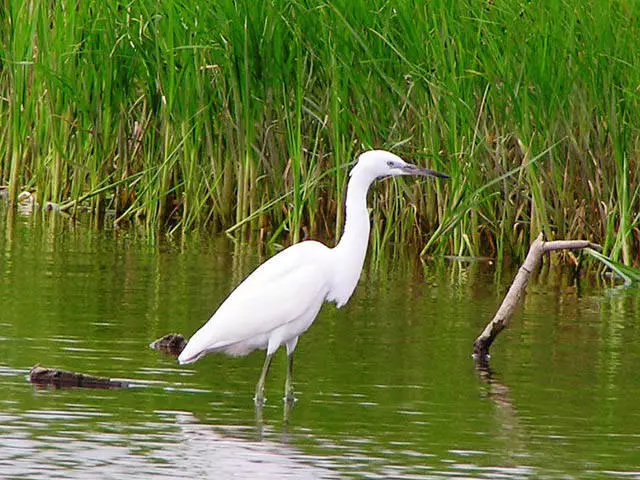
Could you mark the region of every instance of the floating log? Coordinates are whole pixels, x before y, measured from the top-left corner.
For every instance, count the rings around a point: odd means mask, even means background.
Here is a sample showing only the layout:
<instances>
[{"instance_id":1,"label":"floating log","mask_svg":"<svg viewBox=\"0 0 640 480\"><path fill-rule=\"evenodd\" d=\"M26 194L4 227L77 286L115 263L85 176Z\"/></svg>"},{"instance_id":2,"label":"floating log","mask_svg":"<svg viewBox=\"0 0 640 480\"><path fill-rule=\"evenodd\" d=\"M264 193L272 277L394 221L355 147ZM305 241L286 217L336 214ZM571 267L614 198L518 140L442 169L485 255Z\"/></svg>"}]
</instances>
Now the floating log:
<instances>
[{"instance_id":1,"label":"floating log","mask_svg":"<svg viewBox=\"0 0 640 480\"><path fill-rule=\"evenodd\" d=\"M481 334L474 342L474 357L482 363L486 365L486 360L489 356L489 348L499 333L510 324L514 312L525 290L531 275L541 263L543 254L551 251L568 249L573 250L589 248L596 250L601 250L600 246L584 240L544 241L544 235L541 233L531 245L527 255L504 299L493 319L487 325Z\"/></svg>"},{"instance_id":2,"label":"floating log","mask_svg":"<svg viewBox=\"0 0 640 480\"><path fill-rule=\"evenodd\" d=\"M187 343L184 336L180 334L172 333L173 334L168 334L158 339L150 344L150 348L161 351L176 357L180 354L185 347Z\"/></svg>"},{"instance_id":3,"label":"floating log","mask_svg":"<svg viewBox=\"0 0 640 480\"><path fill-rule=\"evenodd\" d=\"M56 369L41 367L40 365L36 365L30 369L29 377L29 381L34 384L40 386L53 386L57 388L66 388L75 387L101 389L120 388L127 388L129 383L122 381L114 380L107 378L92 376L84 374Z\"/></svg>"}]
</instances>

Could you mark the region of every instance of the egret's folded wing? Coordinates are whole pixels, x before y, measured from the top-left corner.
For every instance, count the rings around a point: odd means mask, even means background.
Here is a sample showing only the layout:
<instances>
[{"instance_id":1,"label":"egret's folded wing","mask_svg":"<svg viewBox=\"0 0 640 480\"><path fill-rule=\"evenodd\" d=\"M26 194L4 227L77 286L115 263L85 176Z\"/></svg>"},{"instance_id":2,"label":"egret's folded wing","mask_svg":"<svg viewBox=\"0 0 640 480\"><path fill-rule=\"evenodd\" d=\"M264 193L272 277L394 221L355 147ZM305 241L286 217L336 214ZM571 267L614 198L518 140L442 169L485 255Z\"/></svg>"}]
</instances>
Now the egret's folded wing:
<instances>
[{"instance_id":1,"label":"egret's folded wing","mask_svg":"<svg viewBox=\"0 0 640 480\"><path fill-rule=\"evenodd\" d=\"M192 356L206 350L214 350L264 334L298 318L311 308L315 308L325 299L328 289L327 277L322 261L318 261L318 254L324 251L311 248L297 248L290 247L263 264L241 283L229 296L211 318L189 341L185 356Z\"/></svg>"}]
</instances>

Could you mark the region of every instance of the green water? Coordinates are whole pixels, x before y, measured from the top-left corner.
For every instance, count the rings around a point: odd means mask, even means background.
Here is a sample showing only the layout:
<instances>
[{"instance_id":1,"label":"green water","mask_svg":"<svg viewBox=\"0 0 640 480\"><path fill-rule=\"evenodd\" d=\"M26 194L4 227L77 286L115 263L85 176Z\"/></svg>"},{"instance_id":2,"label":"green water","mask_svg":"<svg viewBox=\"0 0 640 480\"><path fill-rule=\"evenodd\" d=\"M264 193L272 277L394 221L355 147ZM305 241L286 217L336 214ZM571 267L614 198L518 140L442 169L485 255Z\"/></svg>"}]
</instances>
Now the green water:
<instances>
[{"instance_id":1,"label":"green water","mask_svg":"<svg viewBox=\"0 0 640 480\"><path fill-rule=\"evenodd\" d=\"M244 358L212 356L182 368L172 358L148 349L148 343L169 332L193 333L259 259L255 251L220 238L150 245L130 232L98 232L55 216L7 218L6 210L0 210L0 478L217 478L533 478L640 478L640 293L585 285L579 290L553 275L533 285L515 322L494 344L491 378L476 372L471 358L472 342L500 303L506 284L494 281L494 268L486 264L421 264L410 259L390 259L377 270L366 271L352 300L342 311L328 305L298 344L295 373L297 402L284 421L283 394L286 355L279 351L267 383L267 402L261 414L253 409L252 394L263 360L261 351ZM121 390L45 389L32 387L24 375L35 364L130 380L133 387Z\"/></svg>"}]
</instances>

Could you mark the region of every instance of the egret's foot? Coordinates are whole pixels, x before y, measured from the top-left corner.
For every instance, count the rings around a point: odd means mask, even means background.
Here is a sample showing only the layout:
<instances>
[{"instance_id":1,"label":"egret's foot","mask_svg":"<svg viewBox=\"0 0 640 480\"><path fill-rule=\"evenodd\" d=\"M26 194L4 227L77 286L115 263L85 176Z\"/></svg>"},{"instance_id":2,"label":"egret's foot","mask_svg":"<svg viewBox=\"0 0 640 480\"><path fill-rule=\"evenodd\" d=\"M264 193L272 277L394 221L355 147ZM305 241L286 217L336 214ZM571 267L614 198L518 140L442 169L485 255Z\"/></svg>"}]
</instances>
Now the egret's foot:
<instances>
[{"instance_id":1,"label":"egret's foot","mask_svg":"<svg viewBox=\"0 0 640 480\"><path fill-rule=\"evenodd\" d=\"M296 400L295 398L291 397L285 397L284 399L283 417L285 427L289 422L290 416L295 404Z\"/></svg>"},{"instance_id":2,"label":"egret's foot","mask_svg":"<svg viewBox=\"0 0 640 480\"><path fill-rule=\"evenodd\" d=\"M294 391L293 384L290 379L291 378L287 378L287 380L285 384L285 390L283 400L287 403L292 403L296 401L296 399L294 395Z\"/></svg>"},{"instance_id":3,"label":"egret's foot","mask_svg":"<svg viewBox=\"0 0 640 480\"><path fill-rule=\"evenodd\" d=\"M256 392L256 394L253 399L256 406L262 407L266 401L266 399L263 392L262 393Z\"/></svg>"},{"instance_id":4,"label":"egret's foot","mask_svg":"<svg viewBox=\"0 0 640 480\"><path fill-rule=\"evenodd\" d=\"M263 406L266 401L266 399L264 395L264 386L259 383L256 387L254 399L254 402L256 406Z\"/></svg>"}]
</instances>

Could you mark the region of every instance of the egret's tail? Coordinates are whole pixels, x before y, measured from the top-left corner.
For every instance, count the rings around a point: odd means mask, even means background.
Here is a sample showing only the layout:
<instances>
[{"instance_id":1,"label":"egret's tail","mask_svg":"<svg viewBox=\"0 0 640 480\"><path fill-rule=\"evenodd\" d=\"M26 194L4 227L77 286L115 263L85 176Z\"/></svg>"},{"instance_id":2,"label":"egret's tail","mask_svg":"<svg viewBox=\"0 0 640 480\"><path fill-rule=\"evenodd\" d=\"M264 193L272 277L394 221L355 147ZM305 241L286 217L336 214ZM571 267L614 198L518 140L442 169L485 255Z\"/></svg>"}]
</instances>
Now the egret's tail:
<instances>
[{"instance_id":1,"label":"egret's tail","mask_svg":"<svg viewBox=\"0 0 640 480\"><path fill-rule=\"evenodd\" d=\"M183 365L193 363L195 362L206 353L206 351L196 350L194 347L190 348L192 342L189 342L185 347L178 357L179 364Z\"/></svg>"},{"instance_id":2,"label":"egret's tail","mask_svg":"<svg viewBox=\"0 0 640 480\"><path fill-rule=\"evenodd\" d=\"M179 355L178 360L180 364L189 364L195 362L209 353L220 351L225 351L225 348L229 346L228 342L221 341L210 320L210 321L198 330L189 340L187 344Z\"/></svg>"}]
</instances>

